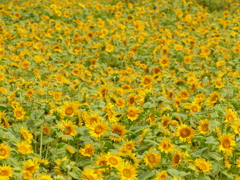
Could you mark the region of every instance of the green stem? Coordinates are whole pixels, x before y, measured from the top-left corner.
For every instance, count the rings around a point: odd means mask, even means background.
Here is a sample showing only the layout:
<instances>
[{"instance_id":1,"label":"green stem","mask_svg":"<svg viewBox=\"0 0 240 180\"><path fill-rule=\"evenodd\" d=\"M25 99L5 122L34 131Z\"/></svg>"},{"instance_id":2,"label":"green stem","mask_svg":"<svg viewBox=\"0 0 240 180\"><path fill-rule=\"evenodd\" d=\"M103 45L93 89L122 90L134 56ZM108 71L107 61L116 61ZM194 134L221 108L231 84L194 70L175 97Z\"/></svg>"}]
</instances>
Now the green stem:
<instances>
[{"instance_id":1,"label":"green stem","mask_svg":"<svg viewBox=\"0 0 240 180\"><path fill-rule=\"evenodd\" d=\"M43 135L43 128L42 127L44 126L41 126L41 130L40 143L40 156L42 159L42 149Z\"/></svg>"}]
</instances>

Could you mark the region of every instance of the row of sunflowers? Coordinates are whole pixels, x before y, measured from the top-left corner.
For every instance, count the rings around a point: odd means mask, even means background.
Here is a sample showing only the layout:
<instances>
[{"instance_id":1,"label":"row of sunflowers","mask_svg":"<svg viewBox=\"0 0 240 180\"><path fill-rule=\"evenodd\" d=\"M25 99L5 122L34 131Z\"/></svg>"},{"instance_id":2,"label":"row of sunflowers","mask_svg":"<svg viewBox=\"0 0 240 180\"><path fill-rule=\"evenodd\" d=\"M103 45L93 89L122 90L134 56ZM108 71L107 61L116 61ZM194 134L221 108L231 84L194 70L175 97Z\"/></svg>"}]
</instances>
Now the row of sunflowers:
<instances>
[{"instance_id":1,"label":"row of sunflowers","mask_svg":"<svg viewBox=\"0 0 240 180\"><path fill-rule=\"evenodd\" d=\"M240 165L240 90L240 4L235 3L226 11L209 13L205 8L191 1L180 0L128 2L110 2L66 0L19 1L15 0L0 4L0 180L79 180L153 180L192 180L199 179L210 180L239 179Z\"/></svg>"}]
</instances>

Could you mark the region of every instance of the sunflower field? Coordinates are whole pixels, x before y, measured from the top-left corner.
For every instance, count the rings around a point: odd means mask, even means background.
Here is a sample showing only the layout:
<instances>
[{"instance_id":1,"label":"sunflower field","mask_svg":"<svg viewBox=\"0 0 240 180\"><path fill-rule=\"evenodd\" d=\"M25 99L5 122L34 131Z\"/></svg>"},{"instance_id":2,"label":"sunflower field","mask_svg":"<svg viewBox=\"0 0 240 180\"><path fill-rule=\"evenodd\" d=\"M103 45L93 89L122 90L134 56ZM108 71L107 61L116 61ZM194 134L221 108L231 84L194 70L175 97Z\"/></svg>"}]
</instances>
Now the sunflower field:
<instances>
[{"instance_id":1,"label":"sunflower field","mask_svg":"<svg viewBox=\"0 0 240 180\"><path fill-rule=\"evenodd\" d=\"M229 0L229 8L213 11L190 0L101 1L85 0L20 0L8 1L0 1L0 180L206 180L240 180L240 11L240 4Z\"/></svg>"}]
</instances>

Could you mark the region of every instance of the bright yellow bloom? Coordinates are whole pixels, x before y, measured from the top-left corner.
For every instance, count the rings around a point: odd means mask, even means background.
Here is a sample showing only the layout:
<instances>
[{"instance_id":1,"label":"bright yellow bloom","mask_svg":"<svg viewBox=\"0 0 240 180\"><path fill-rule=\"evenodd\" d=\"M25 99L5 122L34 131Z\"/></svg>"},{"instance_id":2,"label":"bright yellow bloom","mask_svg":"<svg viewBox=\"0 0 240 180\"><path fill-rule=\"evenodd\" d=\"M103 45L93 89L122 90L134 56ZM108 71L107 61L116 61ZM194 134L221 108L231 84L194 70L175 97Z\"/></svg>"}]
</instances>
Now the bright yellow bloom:
<instances>
[{"instance_id":1,"label":"bright yellow bloom","mask_svg":"<svg viewBox=\"0 0 240 180\"><path fill-rule=\"evenodd\" d=\"M221 136L219 140L220 140L220 144L219 149L226 153L226 154L231 155L233 150L235 149L233 148L237 145L236 144L235 140L233 140L234 136L234 134L228 134Z\"/></svg>"},{"instance_id":2,"label":"bright yellow bloom","mask_svg":"<svg viewBox=\"0 0 240 180\"><path fill-rule=\"evenodd\" d=\"M92 123L94 124L89 127L90 129L90 135L93 137L99 138L99 137L103 136L106 132L108 128L108 125L103 121L98 121L100 122Z\"/></svg>"},{"instance_id":3,"label":"bright yellow bloom","mask_svg":"<svg viewBox=\"0 0 240 180\"><path fill-rule=\"evenodd\" d=\"M19 119L24 119L24 117L25 113L26 113L22 107L15 107L14 110L14 114L15 118L21 120Z\"/></svg>"},{"instance_id":4,"label":"bright yellow bloom","mask_svg":"<svg viewBox=\"0 0 240 180\"><path fill-rule=\"evenodd\" d=\"M18 143L17 142L18 151L19 153L24 154L24 155L33 153L32 147L30 143L26 141L22 141Z\"/></svg>"},{"instance_id":5,"label":"bright yellow bloom","mask_svg":"<svg viewBox=\"0 0 240 180\"><path fill-rule=\"evenodd\" d=\"M195 169L200 172L205 172L203 173L208 172L211 170L211 163L210 162L205 160L206 159L201 158L197 158L194 162Z\"/></svg>"},{"instance_id":6,"label":"bright yellow bloom","mask_svg":"<svg viewBox=\"0 0 240 180\"><path fill-rule=\"evenodd\" d=\"M30 133L32 132L29 132L29 131L25 129L26 128L22 126L20 129L20 132L22 136L24 139L25 140L30 143L32 141L33 137L34 136Z\"/></svg>"},{"instance_id":7,"label":"bright yellow bloom","mask_svg":"<svg viewBox=\"0 0 240 180\"><path fill-rule=\"evenodd\" d=\"M160 145L159 147L160 151L167 153L171 152L172 151L173 151L174 146L171 142L171 139L164 137L164 139L160 142L159 146Z\"/></svg>"},{"instance_id":8,"label":"bright yellow bloom","mask_svg":"<svg viewBox=\"0 0 240 180\"><path fill-rule=\"evenodd\" d=\"M127 163L123 163L121 164L116 168L120 171L118 173L120 176L120 180L137 180L137 173L135 167L130 164L126 162Z\"/></svg>"},{"instance_id":9,"label":"bright yellow bloom","mask_svg":"<svg viewBox=\"0 0 240 180\"><path fill-rule=\"evenodd\" d=\"M189 126L188 126L184 124L180 125L177 129L177 135L181 141L186 141L190 142L192 138L193 138L195 134L195 130Z\"/></svg>"},{"instance_id":10,"label":"bright yellow bloom","mask_svg":"<svg viewBox=\"0 0 240 180\"><path fill-rule=\"evenodd\" d=\"M144 160L146 164L147 165L151 168L153 167L157 167L159 164L161 160L160 158L161 158L160 154L159 154L152 152L147 152L144 157Z\"/></svg>"},{"instance_id":11,"label":"bright yellow bloom","mask_svg":"<svg viewBox=\"0 0 240 180\"><path fill-rule=\"evenodd\" d=\"M89 157L93 155L94 153L94 145L92 144L85 144L84 148L81 148L79 151L80 154L85 157Z\"/></svg>"},{"instance_id":12,"label":"bright yellow bloom","mask_svg":"<svg viewBox=\"0 0 240 180\"><path fill-rule=\"evenodd\" d=\"M0 145L0 160L4 159L8 159L8 158L10 155L10 146L6 144L2 143Z\"/></svg>"}]
</instances>

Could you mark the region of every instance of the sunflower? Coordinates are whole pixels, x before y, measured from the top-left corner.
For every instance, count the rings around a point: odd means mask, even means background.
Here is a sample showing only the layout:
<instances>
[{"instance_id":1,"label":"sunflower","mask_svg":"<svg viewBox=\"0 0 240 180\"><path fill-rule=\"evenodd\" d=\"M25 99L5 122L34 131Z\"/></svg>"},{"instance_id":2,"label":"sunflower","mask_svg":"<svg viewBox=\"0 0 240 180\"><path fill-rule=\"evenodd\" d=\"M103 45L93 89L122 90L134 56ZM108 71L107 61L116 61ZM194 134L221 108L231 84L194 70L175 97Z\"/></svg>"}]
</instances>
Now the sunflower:
<instances>
[{"instance_id":1,"label":"sunflower","mask_svg":"<svg viewBox=\"0 0 240 180\"><path fill-rule=\"evenodd\" d=\"M94 153L94 145L92 144L85 144L84 148L81 148L79 151L80 154L85 157L91 157Z\"/></svg>"},{"instance_id":2,"label":"sunflower","mask_svg":"<svg viewBox=\"0 0 240 180\"><path fill-rule=\"evenodd\" d=\"M74 147L73 147L69 145L68 146L67 144L66 149L70 154L74 154L75 152L75 151Z\"/></svg>"},{"instance_id":3,"label":"sunflower","mask_svg":"<svg viewBox=\"0 0 240 180\"><path fill-rule=\"evenodd\" d=\"M137 113L143 112L139 109L131 106L129 107L128 108L127 115L128 119L130 119L132 121L137 120L139 116L139 114Z\"/></svg>"},{"instance_id":4,"label":"sunflower","mask_svg":"<svg viewBox=\"0 0 240 180\"><path fill-rule=\"evenodd\" d=\"M32 174L36 172L37 170L38 168L39 170L39 165L37 161L31 159L27 160L29 161L23 162L23 171L26 171Z\"/></svg>"},{"instance_id":5,"label":"sunflower","mask_svg":"<svg viewBox=\"0 0 240 180\"><path fill-rule=\"evenodd\" d=\"M203 173L208 172L211 170L211 164L210 162L205 160L206 159L201 158L197 158L194 162L194 166L196 170L200 172L205 172Z\"/></svg>"},{"instance_id":6,"label":"sunflower","mask_svg":"<svg viewBox=\"0 0 240 180\"><path fill-rule=\"evenodd\" d=\"M107 161L108 163L106 156L106 154L102 154L98 157L97 157L94 165L97 166L102 166L107 165Z\"/></svg>"},{"instance_id":7,"label":"sunflower","mask_svg":"<svg viewBox=\"0 0 240 180\"><path fill-rule=\"evenodd\" d=\"M124 108L125 106L125 100L122 98L119 97L115 98L115 105L119 108Z\"/></svg>"},{"instance_id":8,"label":"sunflower","mask_svg":"<svg viewBox=\"0 0 240 180\"><path fill-rule=\"evenodd\" d=\"M236 124L231 127L234 129L235 134L236 134L240 135L240 121L238 121L235 123Z\"/></svg>"},{"instance_id":9,"label":"sunflower","mask_svg":"<svg viewBox=\"0 0 240 180\"><path fill-rule=\"evenodd\" d=\"M33 135L31 134L32 133L27 130L22 126L21 128L20 126L20 132L22 136L24 139L25 140L30 143L32 141L33 137Z\"/></svg>"},{"instance_id":10,"label":"sunflower","mask_svg":"<svg viewBox=\"0 0 240 180\"><path fill-rule=\"evenodd\" d=\"M237 116L236 112L231 109L226 109L225 120L225 122L228 122L234 124L237 120Z\"/></svg>"},{"instance_id":11,"label":"sunflower","mask_svg":"<svg viewBox=\"0 0 240 180\"><path fill-rule=\"evenodd\" d=\"M0 160L4 159L8 159L8 158L10 155L10 146L6 144L2 143L0 145Z\"/></svg>"},{"instance_id":12,"label":"sunflower","mask_svg":"<svg viewBox=\"0 0 240 180\"><path fill-rule=\"evenodd\" d=\"M134 166L127 162L124 163L119 165L117 168L119 170L118 174L120 175L120 180L137 180L137 174L136 170Z\"/></svg>"},{"instance_id":13,"label":"sunflower","mask_svg":"<svg viewBox=\"0 0 240 180\"><path fill-rule=\"evenodd\" d=\"M82 170L81 179L84 180L100 180L101 179L94 169L88 168L84 168L83 172Z\"/></svg>"},{"instance_id":14,"label":"sunflower","mask_svg":"<svg viewBox=\"0 0 240 180\"><path fill-rule=\"evenodd\" d=\"M123 159L119 156L116 154L110 152L109 151L106 155L107 164L111 166L112 167L116 167L122 164L123 163Z\"/></svg>"},{"instance_id":15,"label":"sunflower","mask_svg":"<svg viewBox=\"0 0 240 180\"><path fill-rule=\"evenodd\" d=\"M11 166L9 165L4 165L0 166L0 178L1 180L3 176L3 180L4 180L5 176L7 180L8 179L11 177L12 177L12 175L13 171Z\"/></svg>"},{"instance_id":16,"label":"sunflower","mask_svg":"<svg viewBox=\"0 0 240 180\"><path fill-rule=\"evenodd\" d=\"M52 132L51 131L49 127L50 126L44 125L42 128L42 130L43 134L48 135Z\"/></svg>"},{"instance_id":17,"label":"sunflower","mask_svg":"<svg viewBox=\"0 0 240 180\"><path fill-rule=\"evenodd\" d=\"M218 102L220 98L220 94L216 92L214 92L207 98L206 102L209 106L213 106Z\"/></svg>"},{"instance_id":18,"label":"sunflower","mask_svg":"<svg viewBox=\"0 0 240 180\"><path fill-rule=\"evenodd\" d=\"M236 161L236 164L239 169L240 167L240 159L239 157Z\"/></svg>"},{"instance_id":19,"label":"sunflower","mask_svg":"<svg viewBox=\"0 0 240 180\"><path fill-rule=\"evenodd\" d=\"M108 118L109 122L114 123L118 121L119 120L116 116L119 114L114 110L114 105L111 103L107 103L106 108L106 114Z\"/></svg>"},{"instance_id":20,"label":"sunflower","mask_svg":"<svg viewBox=\"0 0 240 180\"><path fill-rule=\"evenodd\" d=\"M93 137L99 138L99 137L103 136L106 132L108 128L108 125L103 121L98 121L100 122L92 123L94 124L89 127L90 129L90 135Z\"/></svg>"},{"instance_id":21,"label":"sunflower","mask_svg":"<svg viewBox=\"0 0 240 180\"><path fill-rule=\"evenodd\" d=\"M105 51L110 53L114 51L114 46L110 44L107 44L105 48Z\"/></svg>"},{"instance_id":22,"label":"sunflower","mask_svg":"<svg viewBox=\"0 0 240 180\"><path fill-rule=\"evenodd\" d=\"M167 115L163 115L161 120L162 122L163 127L167 128L167 126L171 123L172 117L168 116L170 115L165 116Z\"/></svg>"},{"instance_id":23,"label":"sunflower","mask_svg":"<svg viewBox=\"0 0 240 180\"><path fill-rule=\"evenodd\" d=\"M76 136L77 132L76 130L77 126L72 123L74 122L67 120L66 121L62 121L61 124L58 125L58 127L61 131L62 129L62 133L65 135L74 136Z\"/></svg>"},{"instance_id":24,"label":"sunflower","mask_svg":"<svg viewBox=\"0 0 240 180\"><path fill-rule=\"evenodd\" d=\"M185 100L189 98L189 94L187 90L185 89L184 89L180 91L179 94L179 95L181 99L185 99Z\"/></svg>"},{"instance_id":25,"label":"sunflower","mask_svg":"<svg viewBox=\"0 0 240 180\"><path fill-rule=\"evenodd\" d=\"M56 166L54 167L54 171L58 173L60 175L65 177L67 175L68 171L68 169L66 167L67 165L68 167L71 162L68 161L70 160L66 157L65 157L61 159L58 159L54 162L56 162Z\"/></svg>"},{"instance_id":26,"label":"sunflower","mask_svg":"<svg viewBox=\"0 0 240 180\"><path fill-rule=\"evenodd\" d=\"M184 124L180 125L177 129L177 136L179 136L180 140L186 142L184 141L189 141L187 142L192 141L190 140L194 137L195 133L195 130L192 128Z\"/></svg>"},{"instance_id":27,"label":"sunflower","mask_svg":"<svg viewBox=\"0 0 240 180\"><path fill-rule=\"evenodd\" d=\"M63 104L62 109L63 115L68 115L69 116L73 115L77 113L78 109L75 103L71 102L64 102L64 106Z\"/></svg>"},{"instance_id":28,"label":"sunflower","mask_svg":"<svg viewBox=\"0 0 240 180\"><path fill-rule=\"evenodd\" d=\"M102 120L101 116L97 113L90 113L90 115L86 114L85 117L84 121L87 128L88 127L89 127L95 123L96 123Z\"/></svg>"},{"instance_id":29,"label":"sunflower","mask_svg":"<svg viewBox=\"0 0 240 180\"><path fill-rule=\"evenodd\" d=\"M172 151L173 151L174 146L171 142L171 139L164 137L164 139L160 142L160 146L159 147L160 151L167 153L171 152Z\"/></svg>"},{"instance_id":30,"label":"sunflower","mask_svg":"<svg viewBox=\"0 0 240 180\"><path fill-rule=\"evenodd\" d=\"M154 180L166 180L168 176L167 171L163 170L164 171L159 172Z\"/></svg>"},{"instance_id":31,"label":"sunflower","mask_svg":"<svg viewBox=\"0 0 240 180\"><path fill-rule=\"evenodd\" d=\"M24 119L24 117L25 113L26 113L22 107L15 107L14 110L14 114L15 118L21 120L19 119Z\"/></svg>"},{"instance_id":32,"label":"sunflower","mask_svg":"<svg viewBox=\"0 0 240 180\"><path fill-rule=\"evenodd\" d=\"M51 178L51 176L47 174L42 174L36 179L41 180L53 180L53 178Z\"/></svg>"},{"instance_id":33,"label":"sunflower","mask_svg":"<svg viewBox=\"0 0 240 180\"><path fill-rule=\"evenodd\" d=\"M153 84L154 80L154 77L150 75L144 75L142 78L141 84L145 87L149 87Z\"/></svg>"},{"instance_id":34,"label":"sunflower","mask_svg":"<svg viewBox=\"0 0 240 180\"><path fill-rule=\"evenodd\" d=\"M113 124L111 127L111 132L118 135L119 137L110 136L110 140L117 141L122 141L126 135L124 134L126 134L126 130L124 125L118 124Z\"/></svg>"},{"instance_id":35,"label":"sunflower","mask_svg":"<svg viewBox=\"0 0 240 180\"><path fill-rule=\"evenodd\" d=\"M235 135L233 134L227 134L220 137L220 144L219 149L226 153L226 154L231 155L233 150L234 150L234 148L236 145L235 139L234 141L233 139Z\"/></svg>"},{"instance_id":36,"label":"sunflower","mask_svg":"<svg viewBox=\"0 0 240 180\"><path fill-rule=\"evenodd\" d=\"M192 104L191 102L190 109L192 113L193 111L193 113L201 111L201 106L198 104L194 102Z\"/></svg>"},{"instance_id":37,"label":"sunflower","mask_svg":"<svg viewBox=\"0 0 240 180\"><path fill-rule=\"evenodd\" d=\"M18 151L20 154L24 154L24 155L33 153L32 147L30 143L26 141L22 141L18 143L17 142Z\"/></svg>"},{"instance_id":38,"label":"sunflower","mask_svg":"<svg viewBox=\"0 0 240 180\"><path fill-rule=\"evenodd\" d=\"M209 125L211 122L207 119L203 119L205 120L201 120L199 124L198 128L201 134L205 134L209 132L210 132Z\"/></svg>"},{"instance_id":39,"label":"sunflower","mask_svg":"<svg viewBox=\"0 0 240 180\"><path fill-rule=\"evenodd\" d=\"M181 162L182 157L180 151L176 150L173 154L172 159L172 166L174 167L178 166Z\"/></svg>"},{"instance_id":40,"label":"sunflower","mask_svg":"<svg viewBox=\"0 0 240 180\"><path fill-rule=\"evenodd\" d=\"M130 106L134 105L134 104L136 101L136 95L134 93L130 93L127 98L128 105Z\"/></svg>"},{"instance_id":41,"label":"sunflower","mask_svg":"<svg viewBox=\"0 0 240 180\"><path fill-rule=\"evenodd\" d=\"M30 97L34 95L34 90L33 89L29 89L26 91L26 95L30 96Z\"/></svg>"},{"instance_id":42,"label":"sunflower","mask_svg":"<svg viewBox=\"0 0 240 180\"><path fill-rule=\"evenodd\" d=\"M126 149L130 151L135 150L135 142L131 140L132 141L125 141L123 145L125 148L126 146Z\"/></svg>"},{"instance_id":43,"label":"sunflower","mask_svg":"<svg viewBox=\"0 0 240 180\"><path fill-rule=\"evenodd\" d=\"M144 160L147 166L151 167L149 168L157 167L161 160L161 156L159 154L152 152L148 151L150 152L147 152L144 156Z\"/></svg>"}]
</instances>

